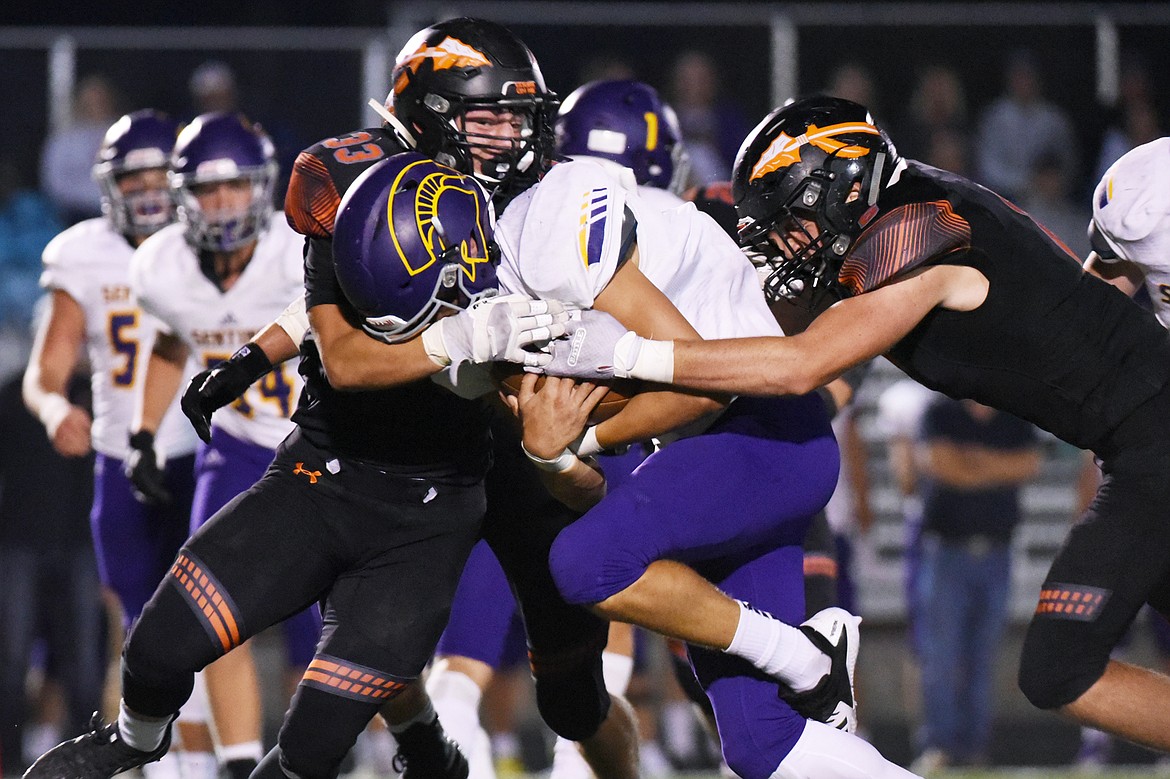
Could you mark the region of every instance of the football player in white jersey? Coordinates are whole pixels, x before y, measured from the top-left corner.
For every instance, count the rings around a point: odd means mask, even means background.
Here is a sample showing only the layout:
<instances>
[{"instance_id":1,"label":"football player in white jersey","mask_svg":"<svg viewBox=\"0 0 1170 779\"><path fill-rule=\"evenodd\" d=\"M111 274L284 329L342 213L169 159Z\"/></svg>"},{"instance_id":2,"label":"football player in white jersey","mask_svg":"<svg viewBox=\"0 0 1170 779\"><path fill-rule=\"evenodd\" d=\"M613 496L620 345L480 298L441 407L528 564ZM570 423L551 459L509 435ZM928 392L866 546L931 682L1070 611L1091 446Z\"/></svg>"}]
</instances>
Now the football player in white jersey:
<instances>
[{"instance_id":1,"label":"football player in white jersey","mask_svg":"<svg viewBox=\"0 0 1170 779\"><path fill-rule=\"evenodd\" d=\"M677 440L646 460L633 477L557 536L549 563L562 596L614 620L632 623L688 641L693 669L716 710L725 762L739 775L751 779L777 776L892 777L909 775L852 734L855 718L851 679L857 648L857 618L840 609L826 609L796 628L803 618L803 537L809 522L833 492L838 470L838 453L822 400L814 393L781 401L737 397L704 432ZM617 174L593 161L583 159L555 166L536 187L518 197L502 215L497 233L503 256L499 276L502 290L607 311L635 330L673 333L681 339L719 338L721 333L782 334L761 293L756 269L716 223L689 205L665 213L641 201L630 170ZM723 407L718 398L672 393L653 386L632 398L621 413L573 438L560 426L526 426L524 444L529 455L541 468L581 482L585 477L579 459L609 447L648 438ZM537 411L534 378L518 398L522 418Z\"/></svg>"},{"instance_id":2,"label":"football player in white jersey","mask_svg":"<svg viewBox=\"0 0 1170 779\"><path fill-rule=\"evenodd\" d=\"M95 449L95 493L91 524L101 579L120 606L123 630L128 630L168 569L187 534L192 497L195 438L173 402L167 407L158 431L158 446L166 464L158 473L158 482L171 499L150 505L135 499L133 486L122 471L129 452L127 435L134 409L134 399L155 334L156 322L140 309L130 290L129 267L134 248L175 219L166 179L166 166L180 125L161 113L144 109L121 117L106 133L93 171L103 193L103 216L78 223L58 235L44 250L42 284L49 292L49 312L40 325L22 388L26 404L41 419L56 450L65 457L81 456ZM180 757L189 776L213 776L215 768L205 724L206 714L197 703L186 708L179 724L188 750ZM67 401L63 391L80 361L83 349L91 371L94 416ZM168 768L151 766L151 774L165 775Z\"/></svg>"},{"instance_id":3,"label":"football player in white jersey","mask_svg":"<svg viewBox=\"0 0 1170 779\"><path fill-rule=\"evenodd\" d=\"M199 116L179 134L168 175L178 208L179 222L156 233L137 250L131 264L131 285L142 307L161 322L139 394L139 406L132 428L128 475L146 496L163 497L153 444L164 410L174 400L190 358L205 367L227 359L302 291L302 240L272 208L276 171L271 140L257 127L238 114L218 113ZM196 461L196 490L191 515L192 533L264 474L278 445L294 427L289 419L300 389L300 377L290 368L279 366L214 418L209 445L199 449ZM254 663L249 651L226 653L209 667L205 675L219 738L218 755L233 777L246 777L262 756L260 698ZM290 667L303 669L311 659L320 631L320 617L310 608L284 623Z\"/></svg>"},{"instance_id":4,"label":"football player in white jersey","mask_svg":"<svg viewBox=\"0 0 1170 779\"><path fill-rule=\"evenodd\" d=\"M682 189L689 170L676 115L652 87L634 80L588 82L569 95L560 107L554 125L557 153L563 157L588 157L615 170L633 169L641 197L651 206L666 210L683 205L677 193ZM464 572L452 609L452 615L438 645L436 659L427 680L428 690L448 733L460 744L469 758L471 779L495 779L488 737L480 725L478 711L481 698L501 664L506 661L507 635L517 605L506 594L507 580L486 543L481 541ZM603 659L603 672L609 693L624 696L633 672L634 635L631 626L613 622ZM575 743L559 736L555 743L551 779L587 779L593 775ZM633 451L624 458L604 457L601 464L611 485L641 462Z\"/></svg>"},{"instance_id":5,"label":"football player in white jersey","mask_svg":"<svg viewBox=\"0 0 1170 779\"><path fill-rule=\"evenodd\" d=\"M1085 262L1086 269L1132 296L1144 285L1150 297L1155 315L1164 326L1170 327L1170 189L1167 185L1167 177L1170 173L1170 137L1163 137L1137 147L1126 153L1109 168L1095 188L1092 220L1089 226L1089 236L1093 250Z\"/></svg>"}]
</instances>

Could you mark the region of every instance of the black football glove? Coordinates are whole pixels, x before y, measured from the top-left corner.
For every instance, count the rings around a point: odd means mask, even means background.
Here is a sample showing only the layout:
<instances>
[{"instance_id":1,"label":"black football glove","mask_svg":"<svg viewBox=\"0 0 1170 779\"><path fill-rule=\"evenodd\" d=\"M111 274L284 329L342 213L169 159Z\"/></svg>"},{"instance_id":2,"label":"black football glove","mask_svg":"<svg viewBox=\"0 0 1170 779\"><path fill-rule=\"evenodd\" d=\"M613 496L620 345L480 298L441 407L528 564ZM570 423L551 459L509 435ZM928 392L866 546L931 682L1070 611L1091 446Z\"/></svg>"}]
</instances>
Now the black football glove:
<instances>
[{"instance_id":1,"label":"black football glove","mask_svg":"<svg viewBox=\"0 0 1170 779\"><path fill-rule=\"evenodd\" d=\"M165 475L158 466L154 448L154 434L143 430L131 434L129 439L130 451L124 465L124 473L130 481L134 496L139 502L149 505L161 505L171 502L171 496L165 484Z\"/></svg>"},{"instance_id":2,"label":"black football glove","mask_svg":"<svg viewBox=\"0 0 1170 779\"><path fill-rule=\"evenodd\" d=\"M254 343L248 343L237 351L231 358L197 374L190 380L181 398L181 408L199 436L205 442L210 443L210 422L214 412L239 398L252 384L272 369L272 364L262 350Z\"/></svg>"}]
</instances>

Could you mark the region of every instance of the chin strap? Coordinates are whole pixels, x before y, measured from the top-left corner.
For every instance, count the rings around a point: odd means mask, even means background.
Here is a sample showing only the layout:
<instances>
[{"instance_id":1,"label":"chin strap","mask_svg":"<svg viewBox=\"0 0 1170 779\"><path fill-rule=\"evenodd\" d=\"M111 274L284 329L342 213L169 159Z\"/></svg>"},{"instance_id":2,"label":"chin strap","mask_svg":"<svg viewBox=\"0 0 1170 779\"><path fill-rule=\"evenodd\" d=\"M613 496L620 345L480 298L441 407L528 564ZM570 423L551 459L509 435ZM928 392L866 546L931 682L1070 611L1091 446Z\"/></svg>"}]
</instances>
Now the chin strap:
<instances>
[{"instance_id":1,"label":"chin strap","mask_svg":"<svg viewBox=\"0 0 1170 779\"><path fill-rule=\"evenodd\" d=\"M416 149L418 145L417 139L396 116L392 113L380 102L370 97L368 103L369 107L379 115L399 139L411 149Z\"/></svg>"}]
</instances>

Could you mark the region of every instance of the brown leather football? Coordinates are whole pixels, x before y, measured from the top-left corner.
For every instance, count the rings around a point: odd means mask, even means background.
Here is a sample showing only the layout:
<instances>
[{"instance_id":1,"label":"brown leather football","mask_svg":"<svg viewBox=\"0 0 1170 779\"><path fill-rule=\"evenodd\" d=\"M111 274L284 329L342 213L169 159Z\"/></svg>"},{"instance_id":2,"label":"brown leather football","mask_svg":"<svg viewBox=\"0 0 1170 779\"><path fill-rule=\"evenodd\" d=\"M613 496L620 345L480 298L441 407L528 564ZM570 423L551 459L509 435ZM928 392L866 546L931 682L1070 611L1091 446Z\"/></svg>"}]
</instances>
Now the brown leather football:
<instances>
[{"instance_id":1,"label":"brown leather football","mask_svg":"<svg viewBox=\"0 0 1170 779\"><path fill-rule=\"evenodd\" d=\"M598 424L614 416L625 406L629 399L641 390L641 382L633 379L614 379L598 384L605 384L609 389L590 416L590 424ZM496 363L492 370L493 376L500 390L507 395L516 395L519 391L524 372L523 367L513 363ZM538 377L536 387L538 391L544 384L546 377L542 375Z\"/></svg>"}]
</instances>

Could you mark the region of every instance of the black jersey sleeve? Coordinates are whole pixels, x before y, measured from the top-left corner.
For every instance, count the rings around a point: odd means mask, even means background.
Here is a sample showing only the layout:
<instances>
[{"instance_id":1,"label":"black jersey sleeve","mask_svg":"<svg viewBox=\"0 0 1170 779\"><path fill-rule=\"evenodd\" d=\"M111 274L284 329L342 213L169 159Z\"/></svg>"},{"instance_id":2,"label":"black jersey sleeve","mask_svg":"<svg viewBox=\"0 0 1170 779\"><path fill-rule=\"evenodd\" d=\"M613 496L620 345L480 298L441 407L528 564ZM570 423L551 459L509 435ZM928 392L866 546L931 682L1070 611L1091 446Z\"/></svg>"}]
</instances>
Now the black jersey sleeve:
<instances>
[{"instance_id":1,"label":"black jersey sleeve","mask_svg":"<svg viewBox=\"0 0 1170 779\"><path fill-rule=\"evenodd\" d=\"M311 238L306 239L305 254L305 273L306 307L311 308L318 305L327 304L341 305L345 299L335 272L331 238Z\"/></svg>"}]
</instances>

